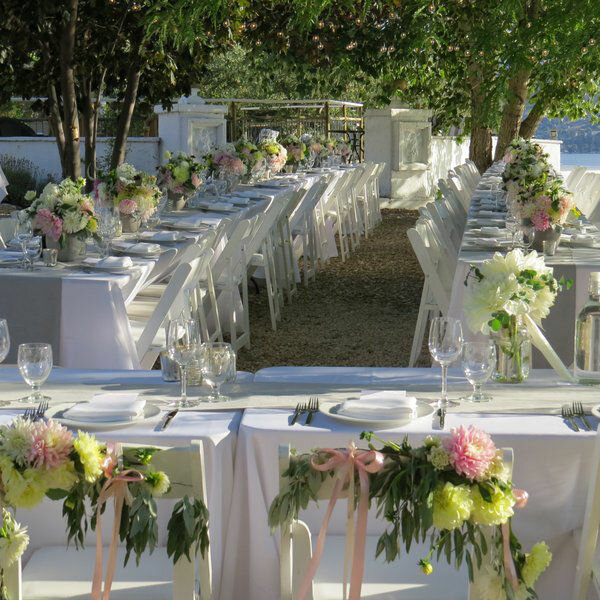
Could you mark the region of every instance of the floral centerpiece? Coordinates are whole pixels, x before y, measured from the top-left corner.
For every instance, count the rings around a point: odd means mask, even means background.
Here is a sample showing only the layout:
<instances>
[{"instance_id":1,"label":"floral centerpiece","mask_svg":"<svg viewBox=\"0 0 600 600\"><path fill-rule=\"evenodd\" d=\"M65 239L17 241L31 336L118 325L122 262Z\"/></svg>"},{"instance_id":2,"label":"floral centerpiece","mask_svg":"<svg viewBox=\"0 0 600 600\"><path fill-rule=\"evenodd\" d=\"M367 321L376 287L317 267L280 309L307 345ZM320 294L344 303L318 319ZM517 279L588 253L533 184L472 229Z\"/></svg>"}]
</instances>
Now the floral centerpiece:
<instances>
[{"instance_id":1,"label":"floral centerpiece","mask_svg":"<svg viewBox=\"0 0 600 600\"><path fill-rule=\"evenodd\" d=\"M246 168L246 176L248 180L260 178L264 173L266 169L266 161L264 153L260 151L256 145L245 139L241 139L235 144L235 148L238 157L244 164Z\"/></svg>"},{"instance_id":2,"label":"floral centerpiece","mask_svg":"<svg viewBox=\"0 0 600 600\"><path fill-rule=\"evenodd\" d=\"M174 209L181 209L185 203L185 199L196 191L203 182L206 169L206 165L197 161L195 156L182 152L175 154L166 151L165 155L166 163L158 167L158 173L157 184L162 188L166 189L170 199L175 205Z\"/></svg>"},{"instance_id":3,"label":"floral centerpiece","mask_svg":"<svg viewBox=\"0 0 600 600\"><path fill-rule=\"evenodd\" d=\"M329 508L333 506L343 486L357 486L351 497L364 533L369 503L375 502L379 514L390 523L390 528L382 534L377 545L377 555L384 554L387 561L393 561L413 543L430 539L430 551L419 563L420 569L427 575L433 572L432 557L442 557L458 568L466 561L470 579L478 591L475 598L514 599L535 599L534 585L551 560L551 554L545 542L536 543L528 554L524 552L510 523L515 509L525 507L528 497L526 492L515 488L501 452L487 433L472 426L465 428L461 426L443 438L429 436L422 447L411 447L406 437L401 444L376 438L372 433L363 433L360 437L369 441L369 449L319 449L307 454L293 455L285 474L287 485L274 500L270 508L269 523L274 528L298 518L300 511L317 498L320 487L332 476L335 482ZM364 562L364 543L357 522L349 598L360 598L361 566ZM320 557L318 550L311 561L299 594L308 589ZM322 542L327 528L327 516L319 535ZM381 450L374 449L373 438L383 443Z\"/></svg>"},{"instance_id":4,"label":"floral centerpiece","mask_svg":"<svg viewBox=\"0 0 600 600\"><path fill-rule=\"evenodd\" d=\"M226 191L233 191L241 178L247 173L247 166L244 161L238 154L233 144L228 144L225 148L217 149L206 155L205 158L210 175L214 178L220 179L226 182Z\"/></svg>"},{"instance_id":5,"label":"floral centerpiece","mask_svg":"<svg viewBox=\"0 0 600 600\"><path fill-rule=\"evenodd\" d=\"M535 251L525 254L519 248L509 252L504 256L498 253L478 266L472 266L465 282L467 286L464 303L464 311L467 324L472 331L493 335L497 345L498 366L495 377L499 381L517 383L526 378L529 371L530 353L530 340L522 319L526 315L539 325L549 313L558 293L564 287L570 288L572 283L562 278L557 281L553 275L553 269L545 265L543 257Z\"/></svg>"},{"instance_id":6,"label":"floral centerpiece","mask_svg":"<svg viewBox=\"0 0 600 600\"><path fill-rule=\"evenodd\" d=\"M156 177L138 170L133 166L127 163L123 163L115 169L105 174L101 174L96 183L96 191L98 198L115 206L119 212L124 232L130 232L135 231L139 228L139 224L146 222L156 210L162 193L156 182Z\"/></svg>"},{"instance_id":7,"label":"floral centerpiece","mask_svg":"<svg viewBox=\"0 0 600 600\"><path fill-rule=\"evenodd\" d=\"M293 167L297 167L307 159L308 155L308 147L298 136L292 135L287 135L282 138L281 143L285 147L287 154L287 159L286 166L289 165Z\"/></svg>"},{"instance_id":8,"label":"floral centerpiece","mask_svg":"<svg viewBox=\"0 0 600 600\"><path fill-rule=\"evenodd\" d=\"M12 424L0 426L0 499L4 505L14 508L33 508L46 497L55 500L64 500L63 514L66 518L68 538L83 546L85 532L88 527L88 505L92 510L91 528L96 529L102 549L101 520L105 502L113 498L118 526L114 531L110 552L116 552L119 536L126 549L125 563L133 551L138 561L146 549L153 550L157 544L157 514L155 498L170 490L170 482L166 474L153 468L152 457L161 450L150 448L121 449L118 445L102 444L91 435L80 431L76 436L63 426L51 420L34 422L18 417ZM174 507L168 530L167 553L175 562L183 555L189 556L193 546L197 543L203 555L208 547L207 526L208 513L205 506L197 499L192 502L186 497ZM5 518L4 528L0 532L0 568L6 568L12 559L22 554L27 542L26 536L20 528ZM98 589L103 573L95 570L92 589ZM112 572L106 574L107 582L112 581Z\"/></svg>"},{"instance_id":9,"label":"floral centerpiece","mask_svg":"<svg viewBox=\"0 0 600 600\"><path fill-rule=\"evenodd\" d=\"M349 162L352 155L352 150L349 144L343 141L338 141L335 150L335 154L340 157L343 163L346 164Z\"/></svg>"},{"instance_id":10,"label":"floral centerpiece","mask_svg":"<svg viewBox=\"0 0 600 600\"><path fill-rule=\"evenodd\" d=\"M265 155L267 165L267 169L274 173L280 172L286 164L288 156L287 149L273 138L267 138L260 141L258 145L259 150Z\"/></svg>"},{"instance_id":11,"label":"floral centerpiece","mask_svg":"<svg viewBox=\"0 0 600 600\"><path fill-rule=\"evenodd\" d=\"M59 252L59 260L64 261L76 260L85 254L85 243L88 238L96 236L98 224L95 213L93 199L88 195L84 194L85 180L80 178L76 181L67 178L58 184L48 183L38 198L33 191L27 191L26 198L33 203L24 211L33 219L32 227L46 236L46 246L57 248Z\"/></svg>"}]
</instances>

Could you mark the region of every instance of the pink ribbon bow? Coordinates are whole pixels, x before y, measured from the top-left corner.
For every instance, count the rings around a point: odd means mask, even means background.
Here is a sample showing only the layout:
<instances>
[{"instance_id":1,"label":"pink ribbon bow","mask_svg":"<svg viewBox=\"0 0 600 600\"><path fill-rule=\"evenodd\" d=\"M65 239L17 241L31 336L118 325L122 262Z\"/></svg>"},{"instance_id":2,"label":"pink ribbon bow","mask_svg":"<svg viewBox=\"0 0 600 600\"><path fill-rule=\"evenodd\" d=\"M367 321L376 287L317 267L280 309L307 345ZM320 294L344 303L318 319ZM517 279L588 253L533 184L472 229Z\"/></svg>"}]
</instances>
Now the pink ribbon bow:
<instances>
[{"instance_id":1,"label":"pink ribbon bow","mask_svg":"<svg viewBox=\"0 0 600 600\"><path fill-rule=\"evenodd\" d=\"M320 452L329 454L330 458L323 464L315 463L315 455L311 459L312 468L324 472L337 470L335 484L317 540L314 553L298 593L298 600L304 600L307 594L317 570L324 550L325 540L329 522L338 497L344 486L348 481L348 532L345 557L343 587L343 600L347 599L347 566L350 553L352 553L349 600L360 600L361 589L364 570L364 561L369 493L369 474L380 471L384 463L384 456L380 452L372 450L359 450L352 444L348 449L324 448ZM354 528L353 514L354 510L354 471L359 471L360 493L356 526L356 544L352 543Z\"/></svg>"},{"instance_id":2,"label":"pink ribbon bow","mask_svg":"<svg viewBox=\"0 0 600 600\"><path fill-rule=\"evenodd\" d=\"M519 589L519 584L515 566L510 550L510 533L509 522L501 524L501 529L503 545L503 558L505 569L505 573L511 584L515 592ZM528 493L524 490L514 488L513 493L516 508L520 509L525 507L528 500Z\"/></svg>"},{"instance_id":3,"label":"pink ribbon bow","mask_svg":"<svg viewBox=\"0 0 600 600\"><path fill-rule=\"evenodd\" d=\"M102 465L103 473L109 478L102 487L98 498L96 520L96 554L91 596L91 600L109 600L116 564L118 537L123 505L128 492L128 482L142 481L144 477L141 472L132 469L126 470L112 478L112 472L118 461L119 445L109 445L106 458ZM111 542L104 585L104 590L102 590L103 552L102 527L102 507L112 495L114 499L114 518Z\"/></svg>"}]
</instances>

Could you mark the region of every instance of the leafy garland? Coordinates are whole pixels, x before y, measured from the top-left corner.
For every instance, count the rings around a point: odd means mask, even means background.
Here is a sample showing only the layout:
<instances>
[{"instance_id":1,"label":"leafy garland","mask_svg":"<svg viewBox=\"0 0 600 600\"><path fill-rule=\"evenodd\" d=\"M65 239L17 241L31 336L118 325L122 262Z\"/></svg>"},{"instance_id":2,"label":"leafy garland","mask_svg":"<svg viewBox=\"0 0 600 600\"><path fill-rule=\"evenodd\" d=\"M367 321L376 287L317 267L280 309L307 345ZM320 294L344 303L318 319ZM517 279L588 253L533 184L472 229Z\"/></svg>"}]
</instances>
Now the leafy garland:
<instances>
[{"instance_id":1,"label":"leafy garland","mask_svg":"<svg viewBox=\"0 0 600 600\"><path fill-rule=\"evenodd\" d=\"M383 554L388 562L396 560L403 551L409 552L412 544L430 540L429 554L418 562L425 575L433 572L432 557L439 561L442 556L457 568L466 563L470 579L481 593L477 597L487 597L492 589L508 600L526 600L538 598L532 586L551 561L551 556L544 542L536 544L528 555L523 553L521 544L510 528L510 520L517 497L500 454L487 434L472 427L453 430L451 438L444 440L429 436L422 447L413 448L406 437L401 444L382 440L372 433L362 432L361 439L368 440L370 450L376 450L370 440L377 440L383 444L384 465L381 471L370 475L369 500L376 503L378 516L382 516L391 526L379 538L375 556ZM318 471L311 465L324 463L328 454L320 450L304 454L293 454L286 472L287 485L273 501L269 510L268 521L272 529L298 518L299 513L312 501L317 501L319 490L324 481L335 473ZM514 589L504 569L502 528L506 524L509 528L509 546L518 582L518 590Z\"/></svg>"},{"instance_id":2,"label":"leafy garland","mask_svg":"<svg viewBox=\"0 0 600 600\"><path fill-rule=\"evenodd\" d=\"M99 503L103 489L113 481L126 481L125 500L119 526L119 538L126 548L125 565L133 552L138 563L146 549L151 553L158 544L157 506L155 498L168 493L172 486L167 475L153 467L152 458L161 450L154 448L128 448L120 456L116 448L99 443L94 436L80 431L76 438L63 426L51 420L33 423L27 419L17 418L10 425L0 426L0 500L6 505L16 508L30 508L40 503L45 496L52 500L63 500L62 513L66 520L68 541L74 541L77 548L83 546L87 529L95 530ZM208 547L208 510L201 500L184 497L174 507L168 525L167 554L175 563L182 555L191 560L191 550L196 547L204 557ZM4 528L0 530L0 539L15 531L5 511ZM0 568L6 568L9 563L0 550ZM135 478L125 479L128 473L135 473ZM18 553L17 559L25 549L26 545ZM105 505L100 505L101 514Z\"/></svg>"}]
</instances>

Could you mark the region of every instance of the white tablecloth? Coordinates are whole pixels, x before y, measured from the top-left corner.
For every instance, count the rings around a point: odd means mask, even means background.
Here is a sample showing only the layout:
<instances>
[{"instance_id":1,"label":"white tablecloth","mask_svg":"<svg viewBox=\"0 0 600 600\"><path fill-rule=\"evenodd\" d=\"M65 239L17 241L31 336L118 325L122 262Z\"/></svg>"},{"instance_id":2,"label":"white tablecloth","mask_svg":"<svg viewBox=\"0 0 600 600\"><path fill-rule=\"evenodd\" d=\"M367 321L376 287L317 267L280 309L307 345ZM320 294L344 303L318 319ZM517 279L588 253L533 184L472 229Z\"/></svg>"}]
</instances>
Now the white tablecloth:
<instances>
[{"instance_id":1,"label":"white tablecloth","mask_svg":"<svg viewBox=\"0 0 600 600\"><path fill-rule=\"evenodd\" d=\"M515 528L526 547L543 538L549 543L554 554L554 563L537 585L541 600L569 597L576 553L572 538L572 531L582 524L590 464L587 457L592 455L595 433L574 433L558 416L447 414L446 431L460 424L473 424L489 432L499 447L512 447L515 452L514 482L530 493L528 508L519 511L514 521ZM233 498L222 581L221 600L277 600L279 586L278 537L271 535L266 525L268 507L278 491L277 445L288 444L302 451L317 447L346 446L352 439L358 443L361 430L321 415L316 416L311 427L299 425L289 428L290 410L247 409L241 422L236 453ZM406 435L417 445L427 434L438 433L430 419L425 419L405 427L378 432L385 438L400 440ZM417 370L391 369L387 384L416 383ZM545 371L526 383L532 398L545 395L539 384L548 384L555 375ZM325 503L318 508L312 508L303 516L315 536L322 519ZM341 506L332 526L332 532L342 532L345 507ZM423 383L429 383L440 373L433 369L423 369ZM382 527L371 511L369 532L380 532ZM368 375L356 372L360 385ZM342 383L338 374L332 372L333 382ZM415 563L421 556L411 556L405 559ZM323 373L315 380L325 384L325 378ZM293 373L282 374L282 382Z\"/></svg>"},{"instance_id":2,"label":"white tablecloth","mask_svg":"<svg viewBox=\"0 0 600 600\"><path fill-rule=\"evenodd\" d=\"M590 272L600 271L600 248L570 247L566 241L559 245L555 257L545 257L546 264L554 268L555 278L573 279L574 287L569 290L564 289L558 295L555 303L549 315L543 322L544 334L563 362L569 367L573 361L575 320L581 308L588 299L588 281ZM492 257L494 250L478 250L468 246L465 241L469 236L469 231L476 226L467 222L459 255L454 279L448 316L461 319L465 323L463 307L465 290L464 282L471 264L479 264ZM539 368L547 368L548 364L536 350L534 354L534 367ZM492 193L481 188L487 185L484 176L476 193L480 197ZM465 325L464 330L469 339L475 337ZM470 207L469 216L473 215L473 207ZM505 214L499 213L502 218ZM507 233L505 239L509 239Z\"/></svg>"},{"instance_id":3,"label":"white tablecloth","mask_svg":"<svg viewBox=\"0 0 600 600\"><path fill-rule=\"evenodd\" d=\"M164 432L157 432L153 429L159 421L160 416L144 424L96 434L101 440L165 446L185 446L192 440L202 440L204 444L210 523L211 553L215 598L219 598L219 586L224 548L229 519L229 508L232 496L234 452L241 411L222 412L180 412ZM66 369L54 369L48 381L55 390L68 384L70 393L75 388L81 388L85 394L101 385L105 391L115 389L120 385L144 387L162 386L161 372L157 371L85 371ZM66 543L65 522L61 515L62 503L46 501L40 506L31 511L19 510L17 517L19 521L28 526L31 540L28 554L34 549L48 545L61 545ZM172 509L172 501L160 501L159 506L159 523L160 543L165 544L166 525ZM17 369L0 367L0 390L8 384L21 381ZM85 544L94 545L94 533L89 533ZM0 421L5 414L16 414L15 410L0 410ZM112 515L109 509L105 523L112 524ZM107 542L111 526L105 526L104 531ZM53 399L60 399L54 390ZM248 378L242 373L240 379Z\"/></svg>"}]
</instances>

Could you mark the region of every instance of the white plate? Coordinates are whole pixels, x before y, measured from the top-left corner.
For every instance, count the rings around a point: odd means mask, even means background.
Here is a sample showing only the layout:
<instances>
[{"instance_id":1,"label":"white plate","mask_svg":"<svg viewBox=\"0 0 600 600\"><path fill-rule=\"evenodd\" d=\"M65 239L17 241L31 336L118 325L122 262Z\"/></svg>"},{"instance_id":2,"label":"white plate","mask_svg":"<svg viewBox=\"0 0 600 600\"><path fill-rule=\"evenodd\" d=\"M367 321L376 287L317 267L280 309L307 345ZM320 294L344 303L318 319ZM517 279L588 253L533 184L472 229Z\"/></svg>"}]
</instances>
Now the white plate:
<instances>
[{"instance_id":1,"label":"white plate","mask_svg":"<svg viewBox=\"0 0 600 600\"><path fill-rule=\"evenodd\" d=\"M356 425L367 426L373 426L380 429L393 428L410 423L412 420L430 416L435 412L435 407L422 400L417 400L417 408L416 406L417 415L412 419L408 414L400 417L376 419L364 419L347 415L342 415L337 412L342 403L338 401L321 401L319 403L319 411L324 414L332 418Z\"/></svg>"},{"instance_id":2,"label":"white plate","mask_svg":"<svg viewBox=\"0 0 600 600\"><path fill-rule=\"evenodd\" d=\"M161 255L162 251L160 250L151 252L137 251L130 248L123 248L116 246L111 246L111 251L119 255L128 256L134 256L142 258L146 257L149 258L155 258Z\"/></svg>"},{"instance_id":3,"label":"white plate","mask_svg":"<svg viewBox=\"0 0 600 600\"><path fill-rule=\"evenodd\" d=\"M592 415L600 419L600 405L595 405L597 406L593 406L590 411Z\"/></svg>"},{"instance_id":4,"label":"white plate","mask_svg":"<svg viewBox=\"0 0 600 600\"><path fill-rule=\"evenodd\" d=\"M76 403L63 403L61 404L53 405L46 411L45 416L54 420L69 428L93 431L102 431L122 428L142 423L157 416L161 410L159 406L152 404L146 403L143 416L135 419L126 419L115 421L107 421L97 422L85 420L78 420L62 416L69 409L73 407Z\"/></svg>"},{"instance_id":5,"label":"white plate","mask_svg":"<svg viewBox=\"0 0 600 600\"><path fill-rule=\"evenodd\" d=\"M133 265L128 267L122 266L99 266L95 263L87 263L82 263L71 264L65 265L65 268L76 270L93 271L97 271L98 273L121 274L125 274L130 273L132 269L135 269L137 265Z\"/></svg>"},{"instance_id":6,"label":"white plate","mask_svg":"<svg viewBox=\"0 0 600 600\"><path fill-rule=\"evenodd\" d=\"M199 225L194 225L178 224L166 222L161 222L160 225L167 229L178 231L183 231L195 233L203 233L212 228L210 225L203 224Z\"/></svg>"}]
</instances>

